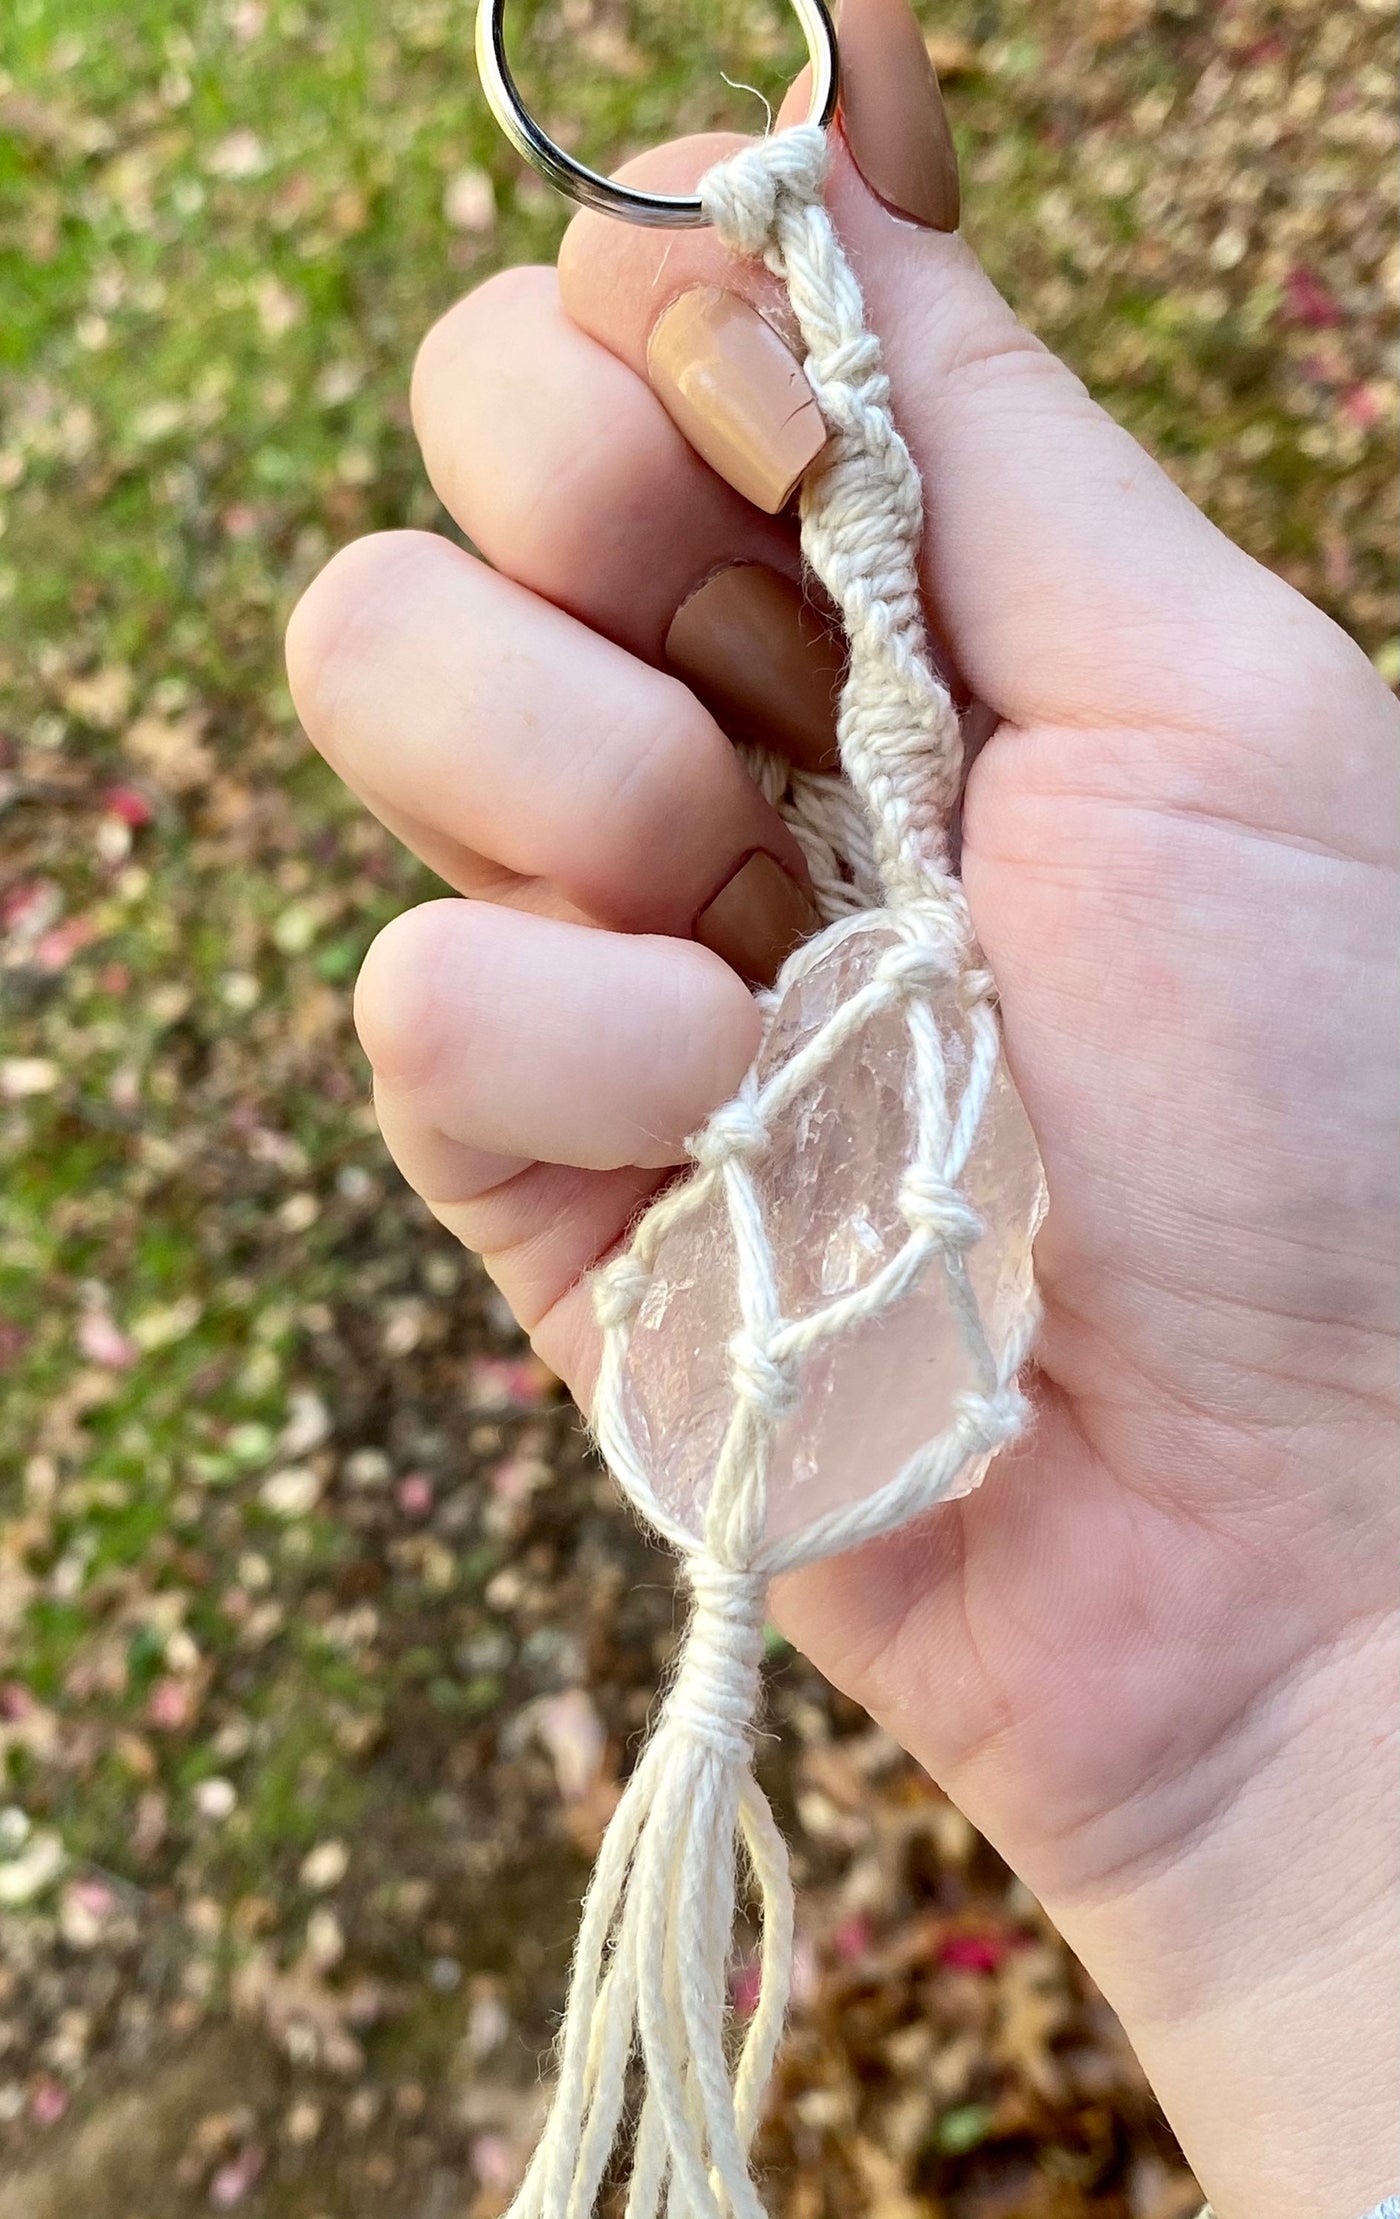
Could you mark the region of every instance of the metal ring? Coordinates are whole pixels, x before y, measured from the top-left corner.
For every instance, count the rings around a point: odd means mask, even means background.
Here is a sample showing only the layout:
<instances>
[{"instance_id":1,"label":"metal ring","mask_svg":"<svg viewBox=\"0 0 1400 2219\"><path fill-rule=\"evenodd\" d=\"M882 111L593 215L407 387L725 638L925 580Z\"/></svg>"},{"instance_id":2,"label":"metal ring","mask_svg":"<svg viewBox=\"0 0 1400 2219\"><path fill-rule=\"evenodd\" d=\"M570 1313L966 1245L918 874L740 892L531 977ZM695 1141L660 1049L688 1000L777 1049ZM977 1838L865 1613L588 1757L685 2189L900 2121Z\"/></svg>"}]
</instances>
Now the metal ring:
<instances>
[{"instance_id":1,"label":"metal ring","mask_svg":"<svg viewBox=\"0 0 1400 2219\"><path fill-rule=\"evenodd\" d=\"M549 138L524 104L506 58L503 25L505 0L479 0L475 40L477 65L488 106L509 141L554 187L578 203L634 224L671 228L694 228L709 222L699 197L651 194L606 178L574 159ZM789 0L803 30L812 72L812 93L808 121L824 129L830 125L836 109L839 87L839 64L836 31L826 0Z\"/></svg>"}]
</instances>

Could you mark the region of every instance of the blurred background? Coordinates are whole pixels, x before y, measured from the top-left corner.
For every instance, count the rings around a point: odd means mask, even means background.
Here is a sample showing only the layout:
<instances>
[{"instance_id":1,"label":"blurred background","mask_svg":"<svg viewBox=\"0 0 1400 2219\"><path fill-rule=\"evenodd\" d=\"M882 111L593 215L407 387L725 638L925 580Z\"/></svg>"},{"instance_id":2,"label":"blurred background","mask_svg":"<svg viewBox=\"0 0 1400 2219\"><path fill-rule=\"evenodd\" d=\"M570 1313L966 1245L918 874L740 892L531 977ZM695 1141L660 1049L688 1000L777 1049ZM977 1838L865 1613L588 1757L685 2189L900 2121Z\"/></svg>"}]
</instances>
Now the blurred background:
<instances>
[{"instance_id":1,"label":"blurred background","mask_svg":"<svg viewBox=\"0 0 1400 2219\"><path fill-rule=\"evenodd\" d=\"M577 1893L677 1630L670 1583L587 1456L574 1415L475 1269L405 1192L376 1141L347 999L372 933L433 885L309 758L284 691L278 636L294 595L338 543L382 524L446 525L421 476L407 423L406 377L418 335L455 295L501 262L551 255L565 211L495 136L473 86L465 0L6 0L0 31L0 1422L0 2219L178 2219L233 2209L257 2219L489 2219L504 2208L539 2108L537 2061L560 2003ZM947 0L924 19L962 148L970 236L1019 309L1230 532L1340 618L1395 681L1394 58L1390 0ZM1003 1866L921 1775L774 1639L764 1772L792 1841L802 1897L798 2002L762 2153L780 2219L1187 2219L1198 2199L1112 2017ZM557 0L518 21L525 82L550 127L599 164L675 131L757 119L720 70L777 95L798 54L777 0Z\"/></svg>"}]
</instances>

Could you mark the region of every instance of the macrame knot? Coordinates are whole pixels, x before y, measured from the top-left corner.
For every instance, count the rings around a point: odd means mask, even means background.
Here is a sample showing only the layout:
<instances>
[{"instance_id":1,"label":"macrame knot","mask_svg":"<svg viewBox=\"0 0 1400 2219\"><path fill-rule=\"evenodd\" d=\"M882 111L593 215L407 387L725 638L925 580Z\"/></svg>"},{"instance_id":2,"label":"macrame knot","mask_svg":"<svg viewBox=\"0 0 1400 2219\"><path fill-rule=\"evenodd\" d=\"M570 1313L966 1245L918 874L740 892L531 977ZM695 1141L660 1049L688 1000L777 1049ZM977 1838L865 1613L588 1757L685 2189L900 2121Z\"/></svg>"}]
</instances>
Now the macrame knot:
<instances>
[{"instance_id":1,"label":"macrame knot","mask_svg":"<svg viewBox=\"0 0 1400 2219\"><path fill-rule=\"evenodd\" d=\"M949 980L957 972L955 959L950 964L950 951L926 941L899 942L885 951L876 968L876 977L901 999L921 996Z\"/></svg>"},{"instance_id":2,"label":"macrame knot","mask_svg":"<svg viewBox=\"0 0 1400 2219\"><path fill-rule=\"evenodd\" d=\"M748 1160L762 1153L769 1144L769 1131L757 1108L741 1095L718 1109L703 1128L687 1142L687 1151L702 1170L721 1170L731 1159Z\"/></svg>"},{"instance_id":3,"label":"macrame knot","mask_svg":"<svg viewBox=\"0 0 1400 2219\"><path fill-rule=\"evenodd\" d=\"M727 1764L747 1765L751 1754L751 1733L758 1699L767 1585L764 1577L731 1569L709 1554L697 1552L684 1567L695 1601L675 1680L665 1705L665 1722L706 1745Z\"/></svg>"},{"instance_id":4,"label":"macrame knot","mask_svg":"<svg viewBox=\"0 0 1400 2219\"><path fill-rule=\"evenodd\" d=\"M988 975L978 964L973 974L967 969L974 950L970 921L960 887L952 880L931 899L926 893L906 906L904 914L909 924L916 927L918 937L905 944L922 950L935 968L931 983L953 987L962 1005L964 985L971 974L984 981Z\"/></svg>"},{"instance_id":5,"label":"macrame knot","mask_svg":"<svg viewBox=\"0 0 1400 2219\"><path fill-rule=\"evenodd\" d=\"M868 368L864 350L854 347L809 359L807 368L814 395L830 429L844 435L853 445L844 458L849 475L856 476L866 485L898 501L900 497L898 462L880 439L857 451L853 450L872 414L887 407L890 385L884 371L875 374Z\"/></svg>"},{"instance_id":6,"label":"macrame knot","mask_svg":"<svg viewBox=\"0 0 1400 2219\"><path fill-rule=\"evenodd\" d=\"M798 1384L791 1368L772 1356L748 1330L740 1328L731 1338L729 1345L735 1391L759 1416L773 1424L781 1423L795 1408L799 1393Z\"/></svg>"},{"instance_id":7,"label":"macrame knot","mask_svg":"<svg viewBox=\"0 0 1400 2219\"><path fill-rule=\"evenodd\" d=\"M828 169L826 137L817 127L803 126L758 141L711 169L700 181L699 194L707 216L724 242L738 253L753 258L761 257L775 236L781 205L809 206L819 201Z\"/></svg>"},{"instance_id":8,"label":"macrame knot","mask_svg":"<svg viewBox=\"0 0 1400 2219\"><path fill-rule=\"evenodd\" d=\"M889 394L889 384L878 339L869 330L857 330L824 347L817 358L822 378L857 389L867 405L886 402Z\"/></svg>"},{"instance_id":9,"label":"macrame knot","mask_svg":"<svg viewBox=\"0 0 1400 2219\"><path fill-rule=\"evenodd\" d=\"M958 983L960 1002L964 1008L970 1009L981 1003L991 1003L995 997L995 984L989 972L982 966L972 966L963 971Z\"/></svg>"},{"instance_id":10,"label":"macrame knot","mask_svg":"<svg viewBox=\"0 0 1400 2219\"><path fill-rule=\"evenodd\" d=\"M614 1331L628 1322L644 1300L651 1284L651 1268L633 1251L629 1249L621 1252L595 1274L592 1283L592 1297L595 1316L601 1329L605 1332Z\"/></svg>"},{"instance_id":11,"label":"macrame knot","mask_svg":"<svg viewBox=\"0 0 1400 2219\"><path fill-rule=\"evenodd\" d=\"M960 1253L975 1245L985 1233L985 1222L954 1185L921 1166L912 1166L905 1174L899 1193L900 1208L911 1229L927 1234L945 1251Z\"/></svg>"},{"instance_id":12,"label":"macrame knot","mask_svg":"<svg viewBox=\"0 0 1400 2219\"><path fill-rule=\"evenodd\" d=\"M971 1390L956 1397L955 1408L959 1419L975 1433L981 1446L988 1449L1008 1444L1019 1436L1027 1423L1028 1407L1025 1398L1012 1382L985 1396Z\"/></svg>"}]
</instances>

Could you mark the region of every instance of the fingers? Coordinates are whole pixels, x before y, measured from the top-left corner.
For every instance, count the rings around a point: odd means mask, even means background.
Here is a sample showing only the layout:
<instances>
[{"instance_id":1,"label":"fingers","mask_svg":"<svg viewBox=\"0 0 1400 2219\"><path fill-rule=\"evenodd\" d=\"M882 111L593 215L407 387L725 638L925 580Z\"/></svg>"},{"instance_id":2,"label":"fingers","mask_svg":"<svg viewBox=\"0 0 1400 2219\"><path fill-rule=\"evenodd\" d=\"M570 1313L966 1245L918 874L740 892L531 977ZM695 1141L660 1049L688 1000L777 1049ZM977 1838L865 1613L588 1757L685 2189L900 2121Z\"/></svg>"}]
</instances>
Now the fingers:
<instances>
[{"instance_id":1,"label":"fingers","mask_svg":"<svg viewBox=\"0 0 1400 2219\"><path fill-rule=\"evenodd\" d=\"M464 1204L433 1203L434 1214L456 1237L481 1254L485 1267L553 1370L570 1385L584 1410L588 1407L598 1357L598 1337L584 1280L595 1264L619 1242L666 1175L653 1169L630 1166L603 1172L536 1162Z\"/></svg>"},{"instance_id":2,"label":"fingers","mask_svg":"<svg viewBox=\"0 0 1400 2219\"><path fill-rule=\"evenodd\" d=\"M1247 709L1261 729L1272 712L1303 713L1272 649L1282 611L1315 634L1320 685L1356 659L1340 635L1222 537L1126 433L1092 402L1077 379L1021 327L960 240L895 220L864 186L836 136L829 202L864 285L871 320L882 336L899 421L921 467L930 502L923 563L926 588L971 688L1012 721L1183 726ZM719 289L773 319L781 315L767 271L727 256L710 231L657 235L584 212L571 225L560 256L561 298L571 318L641 376L650 372L674 412L675 361L657 379L658 335L704 291ZM624 175L663 191L689 190L707 166L739 142L715 137L676 143L630 164ZM757 401L710 384L711 408L750 423Z\"/></svg>"},{"instance_id":3,"label":"fingers","mask_svg":"<svg viewBox=\"0 0 1400 2219\"><path fill-rule=\"evenodd\" d=\"M366 959L356 996L356 1022L375 1073L376 1096L392 1146L422 1149L408 1175L430 1201L468 1199L531 1159L601 1170L630 1165L658 1168L682 1161L684 1138L739 1081L758 1043L757 1007L732 971L706 950L677 940L610 933L477 903L443 900L409 912L382 931Z\"/></svg>"},{"instance_id":4,"label":"fingers","mask_svg":"<svg viewBox=\"0 0 1400 2219\"><path fill-rule=\"evenodd\" d=\"M706 950L675 940L612 934L475 903L443 900L408 913L384 929L369 951L356 992L356 1022L374 1073L376 1107L386 1143L404 1175L455 1235L479 1252L543 1355L586 1400L597 1343L580 1277L619 1239L665 1168L683 1159L683 1139L733 1090L757 1047L757 1008L734 973Z\"/></svg>"},{"instance_id":5,"label":"fingers","mask_svg":"<svg viewBox=\"0 0 1400 2219\"><path fill-rule=\"evenodd\" d=\"M527 269L504 272L459 303L431 330L419 354L413 385L414 420L428 472L446 507L490 563L647 661L676 671L711 706L731 737L758 740L813 768L834 761L836 700L844 664L840 641L800 591L800 563L794 525L766 517L706 467L644 382L563 314L553 270Z\"/></svg>"},{"instance_id":6,"label":"fingers","mask_svg":"<svg viewBox=\"0 0 1400 2219\"><path fill-rule=\"evenodd\" d=\"M644 382L563 313L554 270L531 268L503 272L454 305L424 339L413 374L412 415L429 476L445 506L490 562L649 661L662 661L666 631L681 601L718 565L732 561L773 563L795 575L798 561L794 528L761 515L703 465Z\"/></svg>"},{"instance_id":7,"label":"fingers","mask_svg":"<svg viewBox=\"0 0 1400 2219\"><path fill-rule=\"evenodd\" d=\"M342 775L422 851L485 858L512 882L545 881L564 909L627 932L697 933L753 980L766 979L814 920L797 843L748 777L719 728L688 690L439 538L402 532L358 543L339 556L310 588L288 631L288 666L297 707L312 738Z\"/></svg>"}]
</instances>

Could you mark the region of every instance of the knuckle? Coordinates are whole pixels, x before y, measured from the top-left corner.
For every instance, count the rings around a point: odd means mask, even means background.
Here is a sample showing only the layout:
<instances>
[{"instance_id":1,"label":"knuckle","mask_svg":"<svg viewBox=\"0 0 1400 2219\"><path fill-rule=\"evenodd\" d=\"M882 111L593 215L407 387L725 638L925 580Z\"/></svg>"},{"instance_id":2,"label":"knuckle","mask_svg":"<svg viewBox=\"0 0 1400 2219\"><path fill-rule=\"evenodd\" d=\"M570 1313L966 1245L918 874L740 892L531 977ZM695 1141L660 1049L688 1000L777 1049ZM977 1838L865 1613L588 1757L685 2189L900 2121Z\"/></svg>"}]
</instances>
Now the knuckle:
<instances>
[{"instance_id":1,"label":"knuckle","mask_svg":"<svg viewBox=\"0 0 1400 2219\"><path fill-rule=\"evenodd\" d=\"M653 845L659 823L693 820L697 811L713 811L717 787L722 794L730 747L707 710L681 682L662 672L648 672L645 689L639 689L629 717L612 720L606 734L601 734L592 768L595 804L623 845Z\"/></svg>"}]
</instances>

